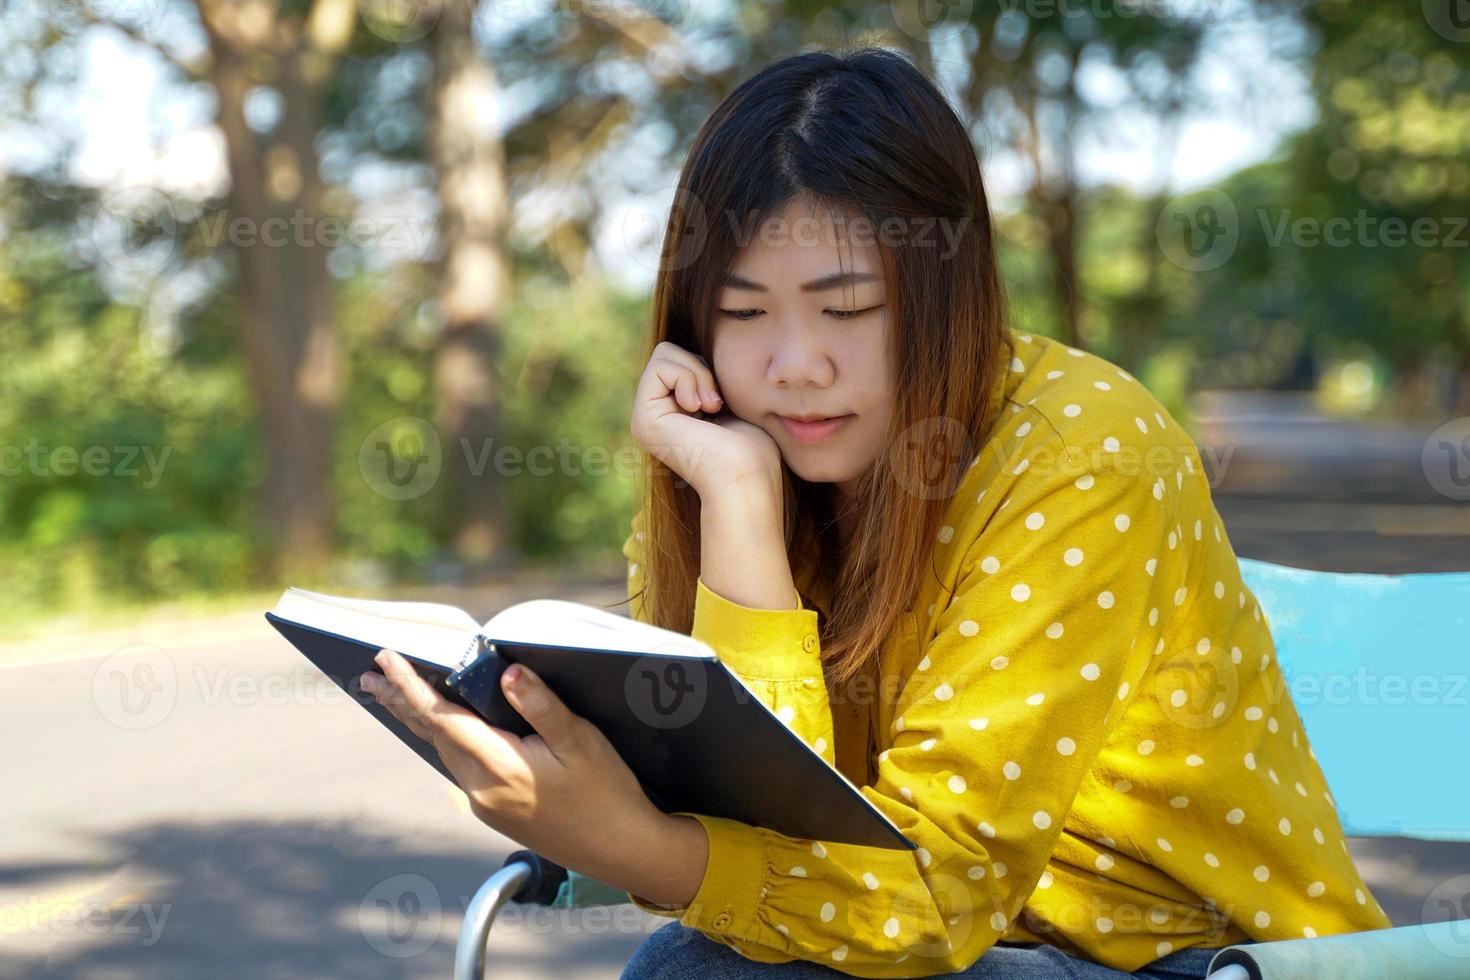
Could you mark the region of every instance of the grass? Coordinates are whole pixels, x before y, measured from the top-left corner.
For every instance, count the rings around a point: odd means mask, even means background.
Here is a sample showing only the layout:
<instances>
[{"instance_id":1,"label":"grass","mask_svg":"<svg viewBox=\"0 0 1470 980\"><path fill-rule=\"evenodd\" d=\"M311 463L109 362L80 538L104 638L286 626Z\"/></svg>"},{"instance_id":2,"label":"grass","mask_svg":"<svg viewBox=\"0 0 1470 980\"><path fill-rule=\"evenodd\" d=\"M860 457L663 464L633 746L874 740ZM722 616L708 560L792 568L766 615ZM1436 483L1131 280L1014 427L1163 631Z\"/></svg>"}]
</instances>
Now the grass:
<instances>
[{"instance_id":1,"label":"grass","mask_svg":"<svg viewBox=\"0 0 1470 980\"><path fill-rule=\"evenodd\" d=\"M203 593L159 602L102 603L63 612L45 608L26 611L8 617L4 623L4 637L6 644L30 640L46 635L71 634L142 625L152 622L175 622L208 619L253 610L263 611L274 606L280 595L280 589L218 594Z\"/></svg>"}]
</instances>

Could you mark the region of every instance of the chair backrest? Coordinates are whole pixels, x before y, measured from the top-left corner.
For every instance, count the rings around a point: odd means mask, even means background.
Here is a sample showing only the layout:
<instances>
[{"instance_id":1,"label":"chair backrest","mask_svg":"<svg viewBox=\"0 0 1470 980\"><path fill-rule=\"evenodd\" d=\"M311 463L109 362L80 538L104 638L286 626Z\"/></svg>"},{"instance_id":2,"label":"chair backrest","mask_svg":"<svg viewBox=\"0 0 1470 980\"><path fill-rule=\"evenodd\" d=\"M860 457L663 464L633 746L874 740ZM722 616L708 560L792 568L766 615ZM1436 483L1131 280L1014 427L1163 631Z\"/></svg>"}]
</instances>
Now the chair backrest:
<instances>
[{"instance_id":1,"label":"chair backrest","mask_svg":"<svg viewBox=\"0 0 1470 980\"><path fill-rule=\"evenodd\" d=\"M1470 572L1391 575L1321 572L1241 558L1242 575L1267 617L1287 687L1335 800L1346 833L1357 836L1399 836L1440 840L1470 841Z\"/></svg>"}]
</instances>

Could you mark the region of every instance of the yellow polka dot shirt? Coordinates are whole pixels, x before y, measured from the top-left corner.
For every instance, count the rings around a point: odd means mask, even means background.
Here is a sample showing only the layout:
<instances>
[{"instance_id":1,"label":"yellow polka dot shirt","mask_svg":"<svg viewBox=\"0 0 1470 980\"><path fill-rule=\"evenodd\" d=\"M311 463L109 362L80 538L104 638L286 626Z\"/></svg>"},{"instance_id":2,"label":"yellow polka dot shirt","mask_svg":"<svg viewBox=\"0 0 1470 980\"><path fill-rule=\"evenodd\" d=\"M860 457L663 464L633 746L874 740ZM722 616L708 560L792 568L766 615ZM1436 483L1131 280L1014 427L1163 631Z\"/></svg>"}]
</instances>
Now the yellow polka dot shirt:
<instances>
[{"instance_id":1,"label":"yellow polka dot shirt","mask_svg":"<svg viewBox=\"0 0 1470 980\"><path fill-rule=\"evenodd\" d=\"M764 611L735 604L697 582L693 630L754 693L920 847L905 851L792 838L733 820L691 813L709 833L710 853L702 885L685 909L632 900L761 962L813 961L861 977L921 977L963 970L998 941L1041 942L1128 973L1173 950L1337 934L1391 926L1351 861L1331 796L1276 662L1267 618L1244 583L1194 442L1141 383L1106 360L1042 336L1010 333L1014 359L994 394L1001 418L951 499L935 548L938 580L926 575L913 607L886 641L874 672L839 689L823 680L817 610L828 600L808 568L794 569L801 609ZM641 589L642 512L624 546L630 595Z\"/></svg>"}]
</instances>

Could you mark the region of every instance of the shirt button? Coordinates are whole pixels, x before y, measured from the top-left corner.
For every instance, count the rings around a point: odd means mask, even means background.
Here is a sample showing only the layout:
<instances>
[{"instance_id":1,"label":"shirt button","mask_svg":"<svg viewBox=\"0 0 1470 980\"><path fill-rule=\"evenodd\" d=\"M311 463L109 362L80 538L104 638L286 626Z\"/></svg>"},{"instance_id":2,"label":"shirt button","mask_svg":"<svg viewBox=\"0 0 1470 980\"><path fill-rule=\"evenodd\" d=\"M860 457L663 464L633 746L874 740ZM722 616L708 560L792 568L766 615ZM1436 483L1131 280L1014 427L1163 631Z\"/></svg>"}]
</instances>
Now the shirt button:
<instances>
[{"instance_id":1,"label":"shirt button","mask_svg":"<svg viewBox=\"0 0 1470 980\"><path fill-rule=\"evenodd\" d=\"M720 913L713 921L714 928L723 929L728 927L731 921L731 916L726 913Z\"/></svg>"},{"instance_id":2,"label":"shirt button","mask_svg":"<svg viewBox=\"0 0 1470 980\"><path fill-rule=\"evenodd\" d=\"M803 647L805 651L810 652L815 651L817 644L817 637L813 634L807 634L803 639Z\"/></svg>"}]
</instances>

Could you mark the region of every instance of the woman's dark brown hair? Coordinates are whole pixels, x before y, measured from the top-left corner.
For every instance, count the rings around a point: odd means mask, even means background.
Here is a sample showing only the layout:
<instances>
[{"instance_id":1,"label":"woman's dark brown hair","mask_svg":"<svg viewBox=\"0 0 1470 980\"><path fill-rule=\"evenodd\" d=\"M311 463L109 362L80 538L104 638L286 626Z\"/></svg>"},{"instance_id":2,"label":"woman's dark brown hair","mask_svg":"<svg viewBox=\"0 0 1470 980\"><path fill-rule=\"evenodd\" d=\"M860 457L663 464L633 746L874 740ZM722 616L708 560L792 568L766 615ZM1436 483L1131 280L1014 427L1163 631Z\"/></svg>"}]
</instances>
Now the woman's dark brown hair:
<instances>
[{"instance_id":1,"label":"woman's dark brown hair","mask_svg":"<svg viewBox=\"0 0 1470 980\"><path fill-rule=\"evenodd\" d=\"M928 568L946 504L994 422L992 395L1010 358L989 210L975 151L960 119L938 89L899 52L868 46L848 51L810 51L776 60L742 83L714 110L697 135L683 167L666 231L644 361L666 339L713 362L709 330L722 283L738 253L741 230L757 227L798 197L876 229L903 228L898 236L877 233L892 325L895 404L888 441L853 497L853 533L844 552L839 546L835 517L841 499L833 485L803 481L783 465L788 553L794 571L806 560L830 587L831 605L821 624L823 669L831 683L842 683L875 663L882 643L909 607ZM690 632L700 557L699 496L674 473L643 452L643 590L633 597L637 618L683 633Z\"/></svg>"}]
</instances>

